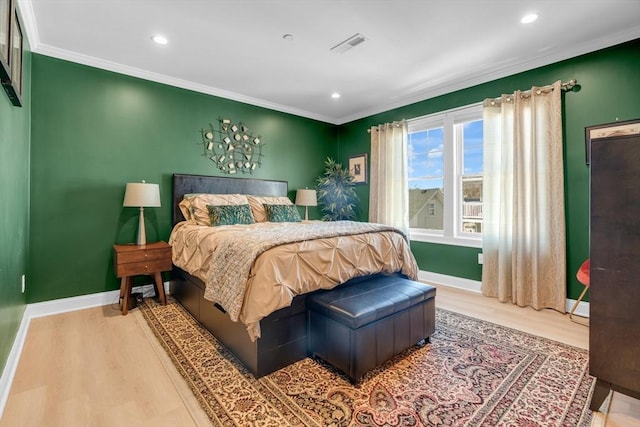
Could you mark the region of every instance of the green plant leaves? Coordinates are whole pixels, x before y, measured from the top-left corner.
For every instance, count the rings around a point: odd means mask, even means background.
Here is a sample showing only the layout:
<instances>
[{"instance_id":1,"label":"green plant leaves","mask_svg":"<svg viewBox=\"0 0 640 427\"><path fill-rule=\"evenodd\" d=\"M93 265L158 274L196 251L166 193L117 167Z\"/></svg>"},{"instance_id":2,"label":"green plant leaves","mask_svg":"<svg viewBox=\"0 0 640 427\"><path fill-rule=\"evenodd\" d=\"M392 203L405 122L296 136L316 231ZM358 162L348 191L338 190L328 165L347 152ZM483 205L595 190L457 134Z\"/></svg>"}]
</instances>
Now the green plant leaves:
<instances>
[{"instance_id":1,"label":"green plant leaves","mask_svg":"<svg viewBox=\"0 0 640 427\"><path fill-rule=\"evenodd\" d=\"M327 158L325 162L325 171L323 176L318 178L317 193L318 201L323 215L322 219L326 221L348 220L355 219L358 199L353 178L349 171L331 158Z\"/></svg>"}]
</instances>

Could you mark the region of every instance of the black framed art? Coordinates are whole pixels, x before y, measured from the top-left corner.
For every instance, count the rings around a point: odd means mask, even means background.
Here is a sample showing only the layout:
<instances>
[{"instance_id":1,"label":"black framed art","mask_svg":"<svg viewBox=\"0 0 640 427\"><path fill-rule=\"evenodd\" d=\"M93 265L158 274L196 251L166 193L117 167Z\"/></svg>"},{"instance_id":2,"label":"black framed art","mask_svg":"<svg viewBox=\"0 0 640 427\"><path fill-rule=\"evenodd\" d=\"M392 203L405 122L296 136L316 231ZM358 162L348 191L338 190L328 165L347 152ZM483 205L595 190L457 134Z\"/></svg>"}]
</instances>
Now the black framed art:
<instances>
[{"instance_id":1,"label":"black framed art","mask_svg":"<svg viewBox=\"0 0 640 427\"><path fill-rule=\"evenodd\" d=\"M589 165L591 156L591 141L595 139L617 137L634 136L640 134L640 119L632 119L634 120L620 121L585 127L585 152L586 164Z\"/></svg>"},{"instance_id":2,"label":"black framed art","mask_svg":"<svg viewBox=\"0 0 640 427\"><path fill-rule=\"evenodd\" d=\"M349 171L352 175L354 184L368 184L367 165L367 155L368 154L364 153L349 157Z\"/></svg>"},{"instance_id":3,"label":"black framed art","mask_svg":"<svg viewBox=\"0 0 640 427\"><path fill-rule=\"evenodd\" d=\"M11 20L12 0L0 0L0 80L4 81L10 78L9 60L10 48L10 30Z\"/></svg>"},{"instance_id":4,"label":"black framed art","mask_svg":"<svg viewBox=\"0 0 640 427\"><path fill-rule=\"evenodd\" d=\"M12 3L11 10L11 21L9 35L9 57L10 79L2 79L2 84L10 100L14 106L22 106L21 94L22 90L23 68L23 34L15 4Z\"/></svg>"}]
</instances>

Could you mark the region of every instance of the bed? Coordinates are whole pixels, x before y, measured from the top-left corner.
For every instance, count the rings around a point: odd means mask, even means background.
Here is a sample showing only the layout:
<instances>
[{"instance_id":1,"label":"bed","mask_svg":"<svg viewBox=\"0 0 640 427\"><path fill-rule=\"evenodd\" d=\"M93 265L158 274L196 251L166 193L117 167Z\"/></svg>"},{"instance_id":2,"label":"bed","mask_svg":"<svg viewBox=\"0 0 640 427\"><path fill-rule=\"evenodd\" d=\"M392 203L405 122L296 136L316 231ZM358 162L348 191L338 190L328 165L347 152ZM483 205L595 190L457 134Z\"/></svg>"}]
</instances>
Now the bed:
<instances>
[{"instance_id":1,"label":"bed","mask_svg":"<svg viewBox=\"0 0 640 427\"><path fill-rule=\"evenodd\" d=\"M295 290L290 298L276 304L277 309L271 312L272 306L260 316L256 335L255 324L252 335L252 322L236 321L239 317L234 308L211 301L211 280L205 280L203 274L185 272L174 248L174 265L171 283L171 293L190 313L233 353L256 377L260 377L308 356L306 298L314 289ZM174 233L183 226L185 219L180 204L185 195L197 193L237 195L287 196L289 183L282 181L176 174L173 177L173 215ZM389 255L384 268L381 274L399 274L413 279L417 273L417 267L404 238L393 240L398 247L386 253L400 253L397 257ZM371 277L357 273L355 277L329 285L319 285L326 289L336 285L343 286ZM256 279L250 287L266 287L264 280ZM259 256L252 268L262 268L259 262L267 253ZM241 298L244 306L251 296L245 295ZM270 297L259 294L263 301L270 301ZM282 245L272 250L283 248L288 245ZM251 277L259 277L252 272ZM367 223L360 223L363 228Z\"/></svg>"}]
</instances>

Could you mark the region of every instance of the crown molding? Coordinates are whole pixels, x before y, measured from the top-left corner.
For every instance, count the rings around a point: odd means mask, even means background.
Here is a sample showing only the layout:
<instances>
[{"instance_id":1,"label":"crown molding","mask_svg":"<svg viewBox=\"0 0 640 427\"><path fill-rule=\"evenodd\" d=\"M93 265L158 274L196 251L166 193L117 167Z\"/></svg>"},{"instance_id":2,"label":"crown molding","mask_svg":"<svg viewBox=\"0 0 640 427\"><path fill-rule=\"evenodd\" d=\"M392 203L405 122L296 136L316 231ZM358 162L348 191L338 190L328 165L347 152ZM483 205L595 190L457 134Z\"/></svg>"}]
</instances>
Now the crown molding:
<instances>
[{"instance_id":1,"label":"crown molding","mask_svg":"<svg viewBox=\"0 0 640 427\"><path fill-rule=\"evenodd\" d=\"M172 86L236 101L252 105L329 123L336 124L334 118L329 117L275 103L196 83L133 67L128 66L94 57L77 53L41 43L31 0L18 0L18 6L27 38L32 52L97 68Z\"/></svg>"},{"instance_id":2,"label":"crown molding","mask_svg":"<svg viewBox=\"0 0 640 427\"><path fill-rule=\"evenodd\" d=\"M142 79L219 97L244 103L325 122L332 123L333 119L325 116L252 97L221 89L145 70L90 56L58 48L44 44L40 44L32 51L36 53L72 62Z\"/></svg>"},{"instance_id":3,"label":"crown molding","mask_svg":"<svg viewBox=\"0 0 640 427\"><path fill-rule=\"evenodd\" d=\"M479 73L471 77L445 83L398 99L392 103L381 105L344 117L335 124L340 125L422 101L495 80L548 65L619 44L640 38L640 24L603 37L568 46L564 49L544 55L534 57L529 61L519 63L492 70L489 72Z\"/></svg>"},{"instance_id":4,"label":"crown molding","mask_svg":"<svg viewBox=\"0 0 640 427\"><path fill-rule=\"evenodd\" d=\"M614 33L580 43L565 46L559 50L534 57L530 60L484 72L480 72L471 77L448 82L398 98L393 102L380 105L341 117L331 117L244 95L172 77L61 49L41 43L34 14L31 0L18 0L18 6L23 22L23 26L32 51L36 53L143 79L198 92L311 119L335 125L340 125L463 89L561 61L640 38L640 24Z\"/></svg>"},{"instance_id":5,"label":"crown molding","mask_svg":"<svg viewBox=\"0 0 640 427\"><path fill-rule=\"evenodd\" d=\"M36 49L40 43L39 34L37 28L36 22L31 0L17 0L17 8L22 19L22 26L23 32L26 36L31 50Z\"/></svg>"}]
</instances>

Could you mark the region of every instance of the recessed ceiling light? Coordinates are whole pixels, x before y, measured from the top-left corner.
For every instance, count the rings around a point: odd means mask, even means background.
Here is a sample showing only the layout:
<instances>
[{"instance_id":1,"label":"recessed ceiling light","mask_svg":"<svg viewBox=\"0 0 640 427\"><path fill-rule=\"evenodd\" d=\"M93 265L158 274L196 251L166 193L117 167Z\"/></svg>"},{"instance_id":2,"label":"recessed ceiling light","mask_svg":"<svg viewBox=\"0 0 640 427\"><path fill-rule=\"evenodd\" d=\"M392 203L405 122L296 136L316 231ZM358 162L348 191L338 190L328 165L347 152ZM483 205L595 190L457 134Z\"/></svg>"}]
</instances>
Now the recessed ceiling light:
<instances>
[{"instance_id":1,"label":"recessed ceiling light","mask_svg":"<svg viewBox=\"0 0 640 427\"><path fill-rule=\"evenodd\" d=\"M286 41L292 41L294 40L294 36L291 34L285 34L281 37Z\"/></svg>"},{"instance_id":2,"label":"recessed ceiling light","mask_svg":"<svg viewBox=\"0 0 640 427\"><path fill-rule=\"evenodd\" d=\"M539 16L537 13L531 13L524 15L521 20L521 23L526 24L532 23L533 22L537 20Z\"/></svg>"},{"instance_id":3,"label":"recessed ceiling light","mask_svg":"<svg viewBox=\"0 0 640 427\"><path fill-rule=\"evenodd\" d=\"M154 42L161 45L165 45L168 43L168 39L165 37L161 35L155 35L150 38L154 41Z\"/></svg>"},{"instance_id":4,"label":"recessed ceiling light","mask_svg":"<svg viewBox=\"0 0 640 427\"><path fill-rule=\"evenodd\" d=\"M331 98L336 99L340 98L341 96L341 94L337 92L333 92L331 95Z\"/></svg>"}]
</instances>

